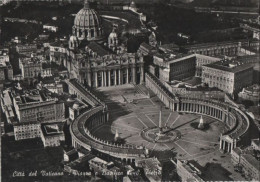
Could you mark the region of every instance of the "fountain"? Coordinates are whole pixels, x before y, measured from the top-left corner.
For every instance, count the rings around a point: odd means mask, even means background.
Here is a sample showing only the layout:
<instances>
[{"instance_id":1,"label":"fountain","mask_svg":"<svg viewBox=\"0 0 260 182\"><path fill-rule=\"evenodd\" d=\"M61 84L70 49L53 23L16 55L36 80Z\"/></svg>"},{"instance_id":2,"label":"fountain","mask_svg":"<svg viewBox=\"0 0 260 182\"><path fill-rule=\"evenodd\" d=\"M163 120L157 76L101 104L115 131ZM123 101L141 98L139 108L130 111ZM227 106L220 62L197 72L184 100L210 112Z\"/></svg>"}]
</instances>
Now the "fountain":
<instances>
[{"instance_id":1,"label":"fountain","mask_svg":"<svg viewBox=\"0 0 260 182\"><path fill-rule=\"evenodd\" d=\"M202 114L200 120L198 127L198 129L204 129L204 120L202 116Z\"/></svg>"}]
</instances>

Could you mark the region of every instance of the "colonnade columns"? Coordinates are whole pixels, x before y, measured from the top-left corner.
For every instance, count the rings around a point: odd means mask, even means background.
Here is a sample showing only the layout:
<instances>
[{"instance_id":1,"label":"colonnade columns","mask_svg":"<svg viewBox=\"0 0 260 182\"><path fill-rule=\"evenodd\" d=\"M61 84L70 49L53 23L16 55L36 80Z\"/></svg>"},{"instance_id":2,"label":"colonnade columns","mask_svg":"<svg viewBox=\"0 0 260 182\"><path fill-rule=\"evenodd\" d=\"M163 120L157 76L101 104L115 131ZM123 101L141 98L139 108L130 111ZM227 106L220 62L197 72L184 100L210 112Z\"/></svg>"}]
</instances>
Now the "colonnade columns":
<instances>
[{"instance_id":1,"label":"colonnade columns","mask_svg":"<svg viewBox=\"0 0 260 182\"><path fill-rule=\"evenodd\" d=\"M219 149L224 151L225 153L225 151L229 153L234 149L232 148L235 148L234 144L235 146L234 142L230 142L223 140L220 136L220 145ZM226 144L227 146L227 151L226 148Z\"/></svg>"},{"instance_id":2,"label":"colonnade columns","mask_svg":"<svg viewBox=\"0 0 260 182\"><path fill-rule=\"evenodd\" d=\"M220 139L220 146L219 148L221 151L222 147L223 142L221 138Z\"/></svg>"},{"instance_id":3,"label":"colonnade columns","mask_svg":"<svg viewBox=\"0 0 260 182\"><path fill-rule=\"evenodd\" d=\"M108 86L111 86L111 71L109 69L108 74Z\"/></svg>"}]
</instances>

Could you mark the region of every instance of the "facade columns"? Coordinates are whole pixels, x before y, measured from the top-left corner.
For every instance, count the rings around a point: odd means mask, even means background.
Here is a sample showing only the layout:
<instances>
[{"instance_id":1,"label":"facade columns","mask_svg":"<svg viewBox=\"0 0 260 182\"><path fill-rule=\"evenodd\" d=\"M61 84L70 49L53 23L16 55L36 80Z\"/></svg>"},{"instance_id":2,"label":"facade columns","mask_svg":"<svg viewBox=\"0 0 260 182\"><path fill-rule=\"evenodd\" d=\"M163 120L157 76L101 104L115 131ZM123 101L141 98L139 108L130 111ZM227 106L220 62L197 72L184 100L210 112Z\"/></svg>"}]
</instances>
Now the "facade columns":
<instances>
[{"instance_id":1,"label":"facade columns","mask_svg":"<svg viewBox=\"0 0 260 182\"><path fill-rule=\"evenodd\" d=\"M127 85L129 82L129 68L126 69L127 73L126 76L127 74L126 81Z\"/></svg>"},{"instance_id":2,"label":"facade columns","mask_svg":"<svg viewBox=\"0 0 260 182\"><path fill-rule=\"evenodd\" d=\"M104 72L102 70L101 74L102 78L102 87L106 86L104 84Z\"/></svg>"},{"instance_id":3,"label":"facade columns","mask_svg":"<svg viewBox=\"0 0 260 182\"><path fill-rule=\"evenodd\" d=\"M136 68L135 64L132 68L132 83L135 84L136 82Z\"/></svg>"},{"instance_id":4,"label":"facade columns","mask_svg":"<svg viewBox=\"0 0 260 182\"><path fill-rule=\"evenodd\" d=\"M109 69L108 74L108 86L111 86L111 71Z\"/></svg>"},{"instance_id":5,"label":"facade columns","mask_svg":"<svg viewBox=\"0 0 260 182\"><path fill-rule=\"evenodd\" d=\"M106 88L107 84L107 72L105 70L104 75L104 85Z\"/></svg>"},{"instance_id":6,"label":"facade columns","mask_svg":"<svg viewBox=\"0 0 260 182\"><path fill-rule=\"evenodd\" d=\"M90 86L92 86L91 81L91 76L90 69L87 74L88 79L87 77L88 81L88 86L92 87Z\"/></svg>"},{"instance_id":7,"label":"facade columns","mask_svg":"<svg viewBox=\"0 0 260 182\"><path fill-rule=\"evenodd\" d=\"M98 75L96 70L95 73L95 86L98 87Z\"/></svg>"},{"instance_id":8,"label":"facade columns","mask_svg":"<svg viewBox=\"0 0 260 182\"><path fill-rule=\"evenodd\" d=\"M122 84L121 79L121 72L119 68L118 73L118 81L119 79L118 84L121 85Z\"/></svg>"},{"instance_id":9,"label":"facade columns","mask_svg":"<svg viewBox=\"0 0 260 182\"><path fill-rule=\"evenodd\" d=\"M117 85L117 72L118 71L114 70L114 85Z\"/></svg>"},{"instance_id":10,"label":"facade columns","mask_svg":"<svg viewBox=\"0 0 260 182\"><path fill-rule=\"evenodd\" d=\"M140 83L142 84L144 81L144 70L143 63L140 67Z\"/></svg>"}]
</instances>

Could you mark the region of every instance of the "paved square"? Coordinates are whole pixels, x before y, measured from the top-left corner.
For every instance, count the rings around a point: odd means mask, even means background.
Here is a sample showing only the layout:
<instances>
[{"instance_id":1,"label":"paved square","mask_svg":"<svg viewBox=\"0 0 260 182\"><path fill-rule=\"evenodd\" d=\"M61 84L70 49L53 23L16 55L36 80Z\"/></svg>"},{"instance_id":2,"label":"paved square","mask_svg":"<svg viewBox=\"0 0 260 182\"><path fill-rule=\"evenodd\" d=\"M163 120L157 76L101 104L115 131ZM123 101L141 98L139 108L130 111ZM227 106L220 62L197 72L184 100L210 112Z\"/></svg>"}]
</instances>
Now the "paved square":
<instances>
[{"instance_id":1,"label":"paved square","mask_svg":"<svg viewBox=\"0 0 260 182\"><path fill-rule=\"evenodd\" d=\"M114 141L114 137L117 130L119 136L126 144L130 144L138 146L143 146L153 151L168 151L170 150L177 153L177 158L190 159L206 155L218 150L219 144L219 135L224 126L224 124L212 118L203 115L204 120L208 125L207 130L200 130L193 127L199 123L200 115L184 113L172 112L164 107L157 97L147 98L138 96L134 86L128 85L125 87L118 87L115 89L105 89L101 90L107 97L106 99L110 113L110 122L96 128L93 128L91 132L99 138L105 140ZM157 133L159 130L159 122L160 108L162 108L162 112L161 116L162 120L162 126L166 128L167 136L158 137ZM123 102L118 102L115 104L117 97L129 97Z\"/></svg>"}]
</instances>

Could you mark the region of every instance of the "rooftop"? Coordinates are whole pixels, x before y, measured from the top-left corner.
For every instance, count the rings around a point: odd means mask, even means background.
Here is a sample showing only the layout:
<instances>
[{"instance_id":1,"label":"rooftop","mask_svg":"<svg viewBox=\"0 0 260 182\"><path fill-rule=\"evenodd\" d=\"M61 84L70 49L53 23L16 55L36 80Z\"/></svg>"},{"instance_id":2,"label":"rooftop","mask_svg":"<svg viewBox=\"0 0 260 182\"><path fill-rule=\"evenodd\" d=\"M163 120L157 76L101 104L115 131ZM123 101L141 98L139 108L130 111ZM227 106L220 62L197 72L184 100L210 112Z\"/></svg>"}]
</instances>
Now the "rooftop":
<instances>
[{"instance_id":1,"label":"rooftop","mask_svg":"<svg viewBox=\"0 0 260 182\"><path fill-rule=\"evenodd\" d=\"M110 53L110 52L100 45L98 43L94 42L90 42L87 46L87 47L99 56L102 57L106 55L109 55Z\"/></svg>"},{"instance_id":2,"label":"rooftop","mask_svg":"<svg viewBox=\"0 0 260 182\"><path fill-rule=\"evenodd\" d=\"M232 60L234 61L230 61L222 60L224 61L219 61L211 64L205 65L203 66L216 69L229 72L236 73L241 71L246 70L250 68L253 68L253 66L248 64L244 64L242 61Z\"/></svg>"},{"instance_id":3,"label":"rooftop","mask_svg":"<svg viewBox=\"0 0 260 182\"><path fill-rule=\"evenodd\" d=\"M255 143L259 148L260 146L260 142L259 137L258 139L254 139L253 138L252 143Z\"/></svg>"},{"instance_id":4,"label":"rooftop","mask_svg":"<svg viewBox=\"0 0 260 182\"><path fill-rule=\"evenodd\" d=\"M175 54L171 53L167 53L161 54L157 53L155 56L159 58L163 59L163 61L168 63L172 63L180 61L184 59L187 59L193 57L195 58L197 56L194 54L187 54L177 53Z\"/></svg>"},{"instance_id":5,"label":"rooftop","mask_svg":"<svg viewBox=\"0 0 260 182\"><path fill-rule=\"evenodd\" d=\"M59 123L61 122L57 123L45 123L41 125L43 135L46 137L58 135L63 134L63 123Z\"/></svg>"},{"instance_id":6,"label":"rooftop","mask_svg":"<svg viewBox=\"0 0 260 182\"><path fill-rule=\"evenodd\" d=\"M242 155L243 158L255 168L260 172L260 163L253 155L249 154L246 154Z\"/></svg>"}]
</instances>

